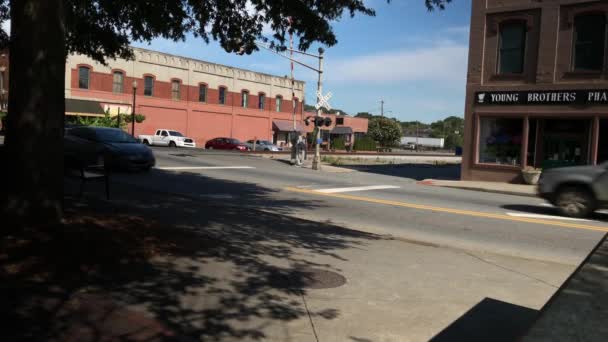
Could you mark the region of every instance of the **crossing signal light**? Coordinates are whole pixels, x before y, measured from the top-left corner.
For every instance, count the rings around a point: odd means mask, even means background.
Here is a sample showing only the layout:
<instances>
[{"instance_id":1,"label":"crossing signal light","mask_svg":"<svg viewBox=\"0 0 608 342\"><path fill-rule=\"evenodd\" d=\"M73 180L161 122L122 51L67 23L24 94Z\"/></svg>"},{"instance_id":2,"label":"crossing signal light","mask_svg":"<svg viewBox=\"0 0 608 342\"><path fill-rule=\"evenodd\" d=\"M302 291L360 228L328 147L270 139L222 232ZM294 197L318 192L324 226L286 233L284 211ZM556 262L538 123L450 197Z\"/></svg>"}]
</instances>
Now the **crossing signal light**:
<instances>
[{"instance_id":1,"label":"crossing signal light","mask_svg":"<svg viewBox=\"0 0 608 342\"><path fill-rule=\"evenodd\" d=\"M332 119L328 117L322 118L324 117L307 117L304 121L305 125L308 126L310 125L312 119L313 124L317 127L321 127L325 126L327 127L331 126L332 122Z\"/></svg>"}]
</instances>

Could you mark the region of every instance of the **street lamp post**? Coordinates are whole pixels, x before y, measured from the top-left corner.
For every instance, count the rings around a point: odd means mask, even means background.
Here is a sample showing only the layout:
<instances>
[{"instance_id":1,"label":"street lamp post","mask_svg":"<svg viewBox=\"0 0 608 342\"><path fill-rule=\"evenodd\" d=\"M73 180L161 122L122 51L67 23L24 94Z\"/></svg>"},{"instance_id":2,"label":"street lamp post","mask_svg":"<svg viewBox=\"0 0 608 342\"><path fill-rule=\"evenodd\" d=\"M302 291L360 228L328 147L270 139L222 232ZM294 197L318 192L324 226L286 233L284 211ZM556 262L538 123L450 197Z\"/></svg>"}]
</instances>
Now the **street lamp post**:
<instances>
[{"instance_id":1,"label":"street lamp post","mask_svg":"<svg viewBox=\"0 0 608 342\"><path fill-rule=\"evenodd\" d=\"M131 118L132 120L132 125L131 132L133 137L135 137L134 131L135 129L135 116L136 98L137 82L138 81L134 80L132 85L133 91L133 102Z\"/></svg>"}]
</instances>

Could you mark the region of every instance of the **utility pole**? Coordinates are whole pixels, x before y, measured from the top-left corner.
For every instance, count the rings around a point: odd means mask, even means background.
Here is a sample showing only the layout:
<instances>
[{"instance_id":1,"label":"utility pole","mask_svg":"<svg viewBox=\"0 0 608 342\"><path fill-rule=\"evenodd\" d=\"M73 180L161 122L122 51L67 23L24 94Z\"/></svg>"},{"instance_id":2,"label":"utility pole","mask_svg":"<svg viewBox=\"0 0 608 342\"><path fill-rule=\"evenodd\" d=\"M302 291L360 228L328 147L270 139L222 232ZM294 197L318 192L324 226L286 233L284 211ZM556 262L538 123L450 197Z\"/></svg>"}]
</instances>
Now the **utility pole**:
<instances>
[{"instance_id":1,"label":"utility pole","mask_svg":"<svg viewBox=\"0 0 608 342\"><path fill-rule=\"evenodd\" d=\"M321 97L323 93L322 82L323 69L324 55L324 49L320 47L318 51L319 53L319 61L318 78L318 82L317 103L321 103ZM321 129L322 128L318 127L316 136L315 155L314 154L312 169L315 170L320 170L320 149ZM317 117L321 117L322 107L320 106L317 111Z\"/></svg>"},{"instance_id":2,"label":"utility pole","mask_svg":"<svg viewBox=\"0 0 608 342\"><path fill-rule=\"evenodd\" d=\"M297 104L295 98L295 79L294 64L293 60L294 56L293 52L294 46L293 35L290 31L290 56L291 78L292 106L293 111L292 115L293 123L293 130L291 140L291 161L292 165L297 165L297 153L296 148L298 141L297 127L296 116ZM292 19L290 16L289 21L291 27Z\"/></svg>"},{"instance_id":3,"label":"utility pole","mask_svg":"<svg viewBox=\"0 0 608 342\"><path fill-rule=\"evenodd\" d=\"M381 103L381 116L384 117L384 101L382 98Z\"/></svg>"}]
</instances>

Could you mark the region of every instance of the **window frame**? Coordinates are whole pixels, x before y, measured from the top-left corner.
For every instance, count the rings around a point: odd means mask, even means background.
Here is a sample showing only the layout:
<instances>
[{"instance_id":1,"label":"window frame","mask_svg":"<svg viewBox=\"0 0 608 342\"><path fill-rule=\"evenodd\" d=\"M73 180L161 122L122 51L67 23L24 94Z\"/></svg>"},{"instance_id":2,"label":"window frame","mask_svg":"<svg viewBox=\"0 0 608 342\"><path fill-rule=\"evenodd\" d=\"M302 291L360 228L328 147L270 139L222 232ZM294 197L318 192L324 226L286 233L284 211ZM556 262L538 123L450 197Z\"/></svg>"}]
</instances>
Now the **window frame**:
<instances>
[{"instance_id":1,"label":"window frame","mask_svg":"<svg viewBox=\"0 0 608 342\"><path fill-rule=\"evenodd\" d=\"M527 45L529 37L528 32L529 34L528 23L526 19L508 19L503 21L498 24L497 37L496 70L496 75L516 75L520 76L526 74L526 65ZM521 53L520 58L521 68L521 72L503 72L502 69L502 51L507 50L502 47L503 41L502 35L504 28L511 26L520 26L522 29L522 39L520 49ZM513 50L517 48L509 48L508 50Z\"/></svg>"},{"instance_id":2,"label":"window frame","mask_svg":"<svg viewBox=\"0 0 608 342\"><path fill-rule=\"evenodd\" d=\"M113 70L112 73L113 78L112 85L112 92L116 94L120 94L124 93L124 92L125 72L121 70ZM117 83L115 78L119 73L121 76L121 82ZM116 87L120 86L120 91L117 91Z\"/></svg>"},{"instance_id":3,"label":"window frame","mask_svg":"<svg viewBox=\"0 0 608 342\"><path fill-rule=\"evenodd\" d=\"M275 98L275 111L278 112L282 112L283 98L283 96L279 95L278 94Z\"/></svg>"},{"instance_id":4,"label":"window frame","mask_svg":"<svg viewBox=\"0 0 608 342\"><path fill-rule=\"evenodd\" d=\"M180 101L181 99L181 87L182 83L181 80L177 79L171 79L171 99L175 101ZM177 89L175 89L175 85L177 85Z\"/></svg>"},{"instance_id":5,"label":"window frame","mask_svg":"<svg viewBox=\"0 0 608 342\"><path fill-rule=\"evenodd\" d=\"M571 60L570 71L576 73L599 73L603 72L606 68L607 51L608 43L608 20L607 13L603 11L599 10L592 10L576 13L572 18L572 32L571 55ZM602 16L604 20L603 40L602 63L599 69L577 68L576 63L577 39L577 19L580 19L582 17L588 17L591 16Z\"/></svg>"},{"instance_id":6,"label":"window frame","mask_svg":"<svg viewBox=\"0 0 608 342\"><path fill-rule=\"evenodd\" d=\"M199 83L199 102L203 103L207 103L208 89L208 85L204 83ZM203 88L205 92L201 93L201 91ZM201 94L203 94L203 95L201 98ZM200 99L202 98L202 100Z\"/></svg>"},{"instance_id":7,"label":"window frame","mask_svg":"<svg viewBox=\"0 0 608 342\"><path fill-rule=\"evenodd\" d=\"M143 86L143 95L149 97L153 97L154 95L155 81L155 77L152 75L144 75L143 80L144 85ZM151 80L151 85L149 94L147 94L147 87L148 89L146 82L148 79Z\"/></svg>"},{"instance_id":8,"label":"window frame","mask_svg":"<svg viewBox=\"0 0 608 342\"><path fill-rule=\"evenodd\" d=\"M265 111L266 94L262 92L258 93L258 109L263 111L264 109Z\"/></svg>"},{"instance_id":9,"label":"window frame","mask_svg":"<svg viewBox=\"0 0 608 342\"><path fill-rule=\"evenodd\" d=\"M218 89L218 104L222 105L226 105L227 101L227 94L228 88L225 86L220 86Z\"/></svg>"},{"instance_id":10,"label":"window frame","mask_svg":"<svg viewBox=\"0 0 608 342\"><path fill-rule=\"evenodd\" d=\"M81 66L78 66L78 88L80 89L89 90L90 88L91 68L90 66L83 65L79 65ZM81 70L85 70L87 71L86 78L86 87L83 87L82 84Z\"/></svg>"},{"instance_id":11,"label":"window frame","mask_svg":"<svg viewBox=\"0 0 608 342\"><path fill-rule=\"evenodd\" d=\"M242 90L241 93L241 107L244 108L248 108L249 102L249 91L247 90Z\"/></svg>"}]
</instances>

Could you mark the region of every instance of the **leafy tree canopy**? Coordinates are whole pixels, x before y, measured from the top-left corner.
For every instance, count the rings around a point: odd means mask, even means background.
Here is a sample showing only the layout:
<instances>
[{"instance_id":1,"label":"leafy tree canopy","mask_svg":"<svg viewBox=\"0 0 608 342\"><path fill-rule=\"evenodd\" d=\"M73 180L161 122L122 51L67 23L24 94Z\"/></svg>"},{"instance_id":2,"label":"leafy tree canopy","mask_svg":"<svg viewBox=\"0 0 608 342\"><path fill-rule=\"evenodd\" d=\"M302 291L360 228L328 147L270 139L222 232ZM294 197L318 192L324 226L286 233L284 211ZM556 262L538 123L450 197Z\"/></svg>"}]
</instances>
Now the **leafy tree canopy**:
<instances>
[{"instance_id":1,"label":"leafy tree canopy","mask_svg":"<svg viewBox=\"0 0 608 342\"><path fill-rule=\"evenodd\" d=\"M385 147L389 147L394 146L398 144L402 136L402 131L401 126L398 121L389 118L383 117L374 117L369 121L368 128L368 135Z\"/></svg>"},{"instance_id":2,"label":"leafy tree canopy","mask_svg":"<svg viewBox=\"0 0 608 342\"><path fill-rule=\"evenodd\" d=\"M126 0L63 0L66 33L67 53L82 53L102 62L107 58L121 57L128 58L133 56L129 44L133 41L150 41L154 38L159 37L177 41L185 39L187 32L208 42L216 39L227 52L244 52L249 54L257 50L256 40L270 41L273 46L284 48L289 32L299 38L299 49L306 51L314 41L331 47L338 42L331 24L347 13L351 17L358 13L374 16L375 12L365 4L365 0L336 0L328 1L306 0L293 1L275 0L184 0L162 1ZM0 0L0 23L10 19L10 0ZM429 10L436 8L442 9L450 0L424 0ZM266 24L276 33L270 38L262 36L262 32ZM0 46L7 46L9 37L0 29Z\"/></svg>"}]
</instances>

